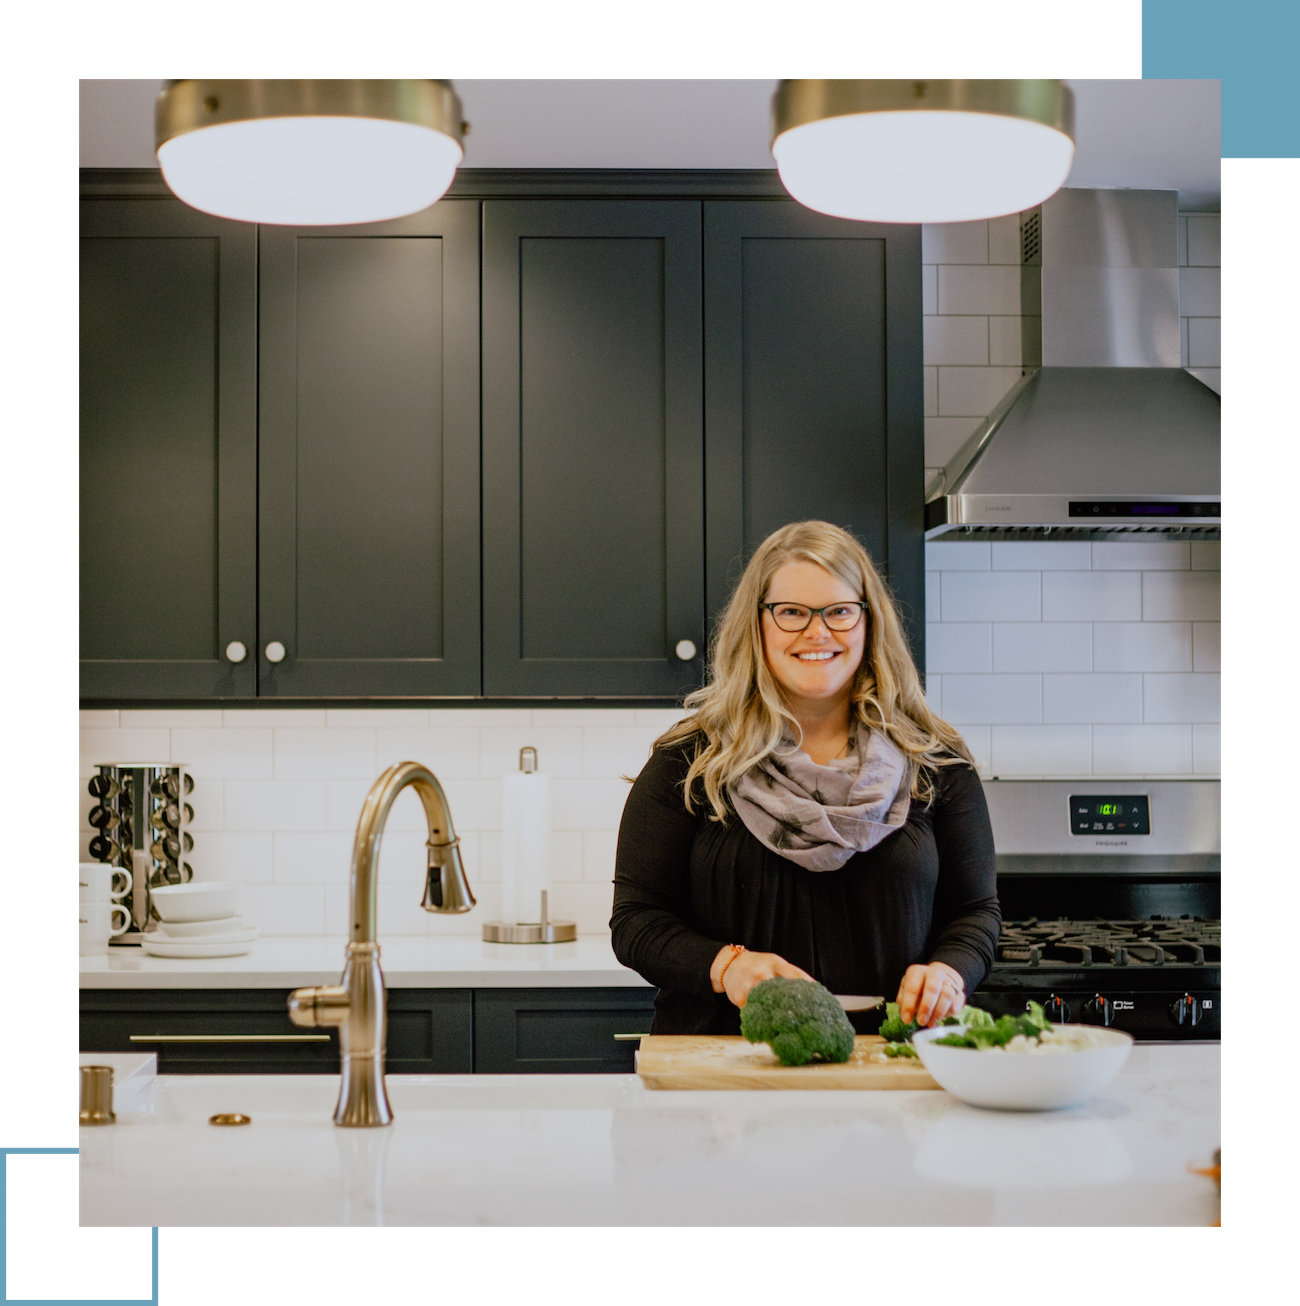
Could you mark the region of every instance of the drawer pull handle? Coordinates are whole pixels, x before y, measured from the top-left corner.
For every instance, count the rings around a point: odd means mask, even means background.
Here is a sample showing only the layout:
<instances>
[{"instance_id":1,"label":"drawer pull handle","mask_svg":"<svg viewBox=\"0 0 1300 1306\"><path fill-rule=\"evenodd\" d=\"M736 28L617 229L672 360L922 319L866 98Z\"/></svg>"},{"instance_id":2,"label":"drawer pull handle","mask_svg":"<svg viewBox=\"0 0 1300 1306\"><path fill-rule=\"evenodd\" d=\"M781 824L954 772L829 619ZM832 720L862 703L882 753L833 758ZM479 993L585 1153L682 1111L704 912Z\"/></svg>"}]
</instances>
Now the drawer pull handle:
<instances>
[{"instance_id":1,"label":"drawer pull handle","mask_svg":"<svg viewBox=\"0 0 1300 1306\"><path fill-rule=\"evenodd\" d=\"M310 1035L270 1034L250 1035L218 1034L178 1035L173 1034L151 1035L134 1035L129 1035L129 1041L139 1042L190 1043L247 1043L292 1042L309 1041L314 1042L329 1041L329 1034Z\"/></svg>"},{"instance_id":2,"label":"drawer pull handle","mask_svg":"<svg viewBox=\"0 0 1300 1306\"><path fill-rule=\"evenodd\" d=\"M634 1041L649 1037L649 1034L635 1033L617 1033L612 1036L617 1041Z\"/></svg>"}]
</instances>

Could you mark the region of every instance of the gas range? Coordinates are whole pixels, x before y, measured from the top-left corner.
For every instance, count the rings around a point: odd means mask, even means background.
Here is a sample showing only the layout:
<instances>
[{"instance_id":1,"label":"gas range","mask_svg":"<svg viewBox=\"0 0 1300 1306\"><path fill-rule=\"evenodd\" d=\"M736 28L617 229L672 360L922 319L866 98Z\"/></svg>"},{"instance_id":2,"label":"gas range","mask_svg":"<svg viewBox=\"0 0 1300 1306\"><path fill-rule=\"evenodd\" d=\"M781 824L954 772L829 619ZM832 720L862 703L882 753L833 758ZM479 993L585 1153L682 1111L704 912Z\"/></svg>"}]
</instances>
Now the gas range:
<instances>
[{"instance_id":1,"label":"gas range","mask_svg":"<svg viewBox=\"0 0 1300 1306\"><path fill-rule=\"evenodd\" d=\"M971 1001L998 1014L1021 1012L1029 999L1042 1004L1051 1020L1114 1026L1141 1040L1217 1040L1220 1035L1220 963L1218 781L1090 781L993 781L985 784L998 854L998 888L1005 919L992 970Z\"/></svg>"}]
</instances>

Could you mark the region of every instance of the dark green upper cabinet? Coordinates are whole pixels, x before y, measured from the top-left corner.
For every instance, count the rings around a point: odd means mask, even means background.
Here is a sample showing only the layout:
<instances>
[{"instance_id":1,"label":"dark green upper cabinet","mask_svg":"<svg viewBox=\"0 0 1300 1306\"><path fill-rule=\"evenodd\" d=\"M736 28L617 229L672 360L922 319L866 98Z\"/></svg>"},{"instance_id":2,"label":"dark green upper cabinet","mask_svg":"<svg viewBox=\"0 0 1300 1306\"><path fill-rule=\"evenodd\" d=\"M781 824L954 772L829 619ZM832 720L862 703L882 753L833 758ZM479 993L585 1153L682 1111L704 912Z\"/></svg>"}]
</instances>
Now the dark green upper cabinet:
<instances>
[{"instance_id":1,"label":"dark green upper cabinet","mask_svg":"<svg viewBox=\"0 0 1300 1306\"><path fill-rule=\"evenodd\" d=\"M384 223L331 228L260 228L259 695L272 698L471 696L480 694L479 513L478 203L446 200L417 215ZM286 649L278 664L265 655L274 642Z\"/></svg>"},{"instance_id":2,"label":"dark green upper cabinet","mask_svg":"<svg viewBox=\"0 0 1300 1306\"><path fill-rule=\"evenodd\" d=\"M81 206L80 307L80 628L81 694L90 699L193 699L254 696L256 452L256 228L199 213L175 200L84 200ZM228 662L223 651L232 640L244 643L251 654L240 663Z\"/></svg>"},{"instance_id":3,"label":"dark green upper cabinet","mask_svg":"<svg viewBox=\"0 0 1300 1306\"><path fill-rule=\"evenodd\" d=\"M900 601L917 664L922 667L924 630L922 317L919 227L861 223L825 217L788 200L727 201L704 204L708 567L710 617L717 617L748 555L771 531L791 521L818 518L851 529L864 544Z\"/></svg>"},{"instance_id":4,"label":"dark green upper cabinet","mask_svg":"<svg viewBox=\"0 0 1300 1306\"><path fill-rule=\"evenodd\" d=\"M703 650L704 606L701 205L696 201L487 201L484 205L483 312L484 694L491 696L675 696L698 683L701 659L679 660L675 648L684 639Z\"/></svg>"}]
</instances>

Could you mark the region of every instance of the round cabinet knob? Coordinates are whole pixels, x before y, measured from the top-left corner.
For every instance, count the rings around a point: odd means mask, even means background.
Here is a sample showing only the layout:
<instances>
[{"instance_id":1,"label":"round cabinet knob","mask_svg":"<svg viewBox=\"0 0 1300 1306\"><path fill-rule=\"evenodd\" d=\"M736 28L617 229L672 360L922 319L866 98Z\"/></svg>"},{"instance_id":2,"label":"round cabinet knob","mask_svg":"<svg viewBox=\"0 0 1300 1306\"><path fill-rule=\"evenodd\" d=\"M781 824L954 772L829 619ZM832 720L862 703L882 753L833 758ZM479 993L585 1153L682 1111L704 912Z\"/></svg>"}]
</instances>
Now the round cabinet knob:
<instances>
[{"instance_id":1,"label":"round cabinet knob","mask_svg":"<svg viewBox=\"0 0 1300 1306\"><path fill-rule=\"evenodd\" d=\"M1169 1016L1173 1024L1182 1027L1193 1027L1200 1023L1201 1015L1201 1006L1198 1000L1191 994L1186 994L1171 1004L1169 1010Z\"/></svg>"},{"instance_id":2,"label":"round cabinet knob","mask_svg":"<svg viewBox=\"0 0 1300 1306\"><path fill-rule=\"evenodd\" d=\"M690 661L696 657L697 649L696 644L692 641L688 639L679 640L675 647L676 656L683 661Z\"/></svg>"},{"instance_id":3,"label":"round cabinet knob","mask_svg":"<svg viewBox=\"0 0 1300 1306\"><path fill-rule=\"evenodd\" d=\"M267 660L273 663L278 663L284 660L286 653L285 645L278 641L272 641L266 645L265 654Z\"/></svg>"},{"instance_id":4,"label":"round cabinet knob","mask_svg":"<svg viewBox=\"0 0 1300 1306\"><path fill-rule=\"evenodd\" d=\"M1084 1022L1092 1025L1109 1026L1112 1020L1113 1012L1112 1005L1108 999L1099 994L1084 1004L1081 1015Z\"/></svg>"},{"instance_id":5,"label":"round cabinet knob","mask_svg":"<svg viewBox=\"0 0 1300 1306\"><path fill-rule=\"evenodd\" d=\"M1053 1023L1064 1024L1070 1021L1072 1014L1069 1004L1058 995L1052 994L1043 1005L1044 1013L1047 1019Z\"/></svg>"},{"instance_id":6,"label":"round cabinet knob","mask_svg":"<svg viewBox=\"0 0 1300 1306\"><path fill-rule=\"evenodd\" d=\"M247 655L247 649L244 643L237 641L232 641L226 646L225 653L228 660L232 663L240 663L246 659Z\"/></svg>"}]
</instances>

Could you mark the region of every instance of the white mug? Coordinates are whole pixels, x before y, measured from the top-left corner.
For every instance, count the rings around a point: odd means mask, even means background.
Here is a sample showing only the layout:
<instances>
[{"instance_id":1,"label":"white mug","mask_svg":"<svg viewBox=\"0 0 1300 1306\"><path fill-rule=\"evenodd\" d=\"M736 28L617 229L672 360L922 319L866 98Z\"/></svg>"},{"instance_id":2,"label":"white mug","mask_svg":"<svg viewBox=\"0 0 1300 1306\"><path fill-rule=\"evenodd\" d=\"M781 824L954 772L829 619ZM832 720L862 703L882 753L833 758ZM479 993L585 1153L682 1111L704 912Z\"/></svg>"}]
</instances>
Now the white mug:
<instances>
[{"instance_id":1,"label":"white mug","mask_svg":"<svg viewBox=\"0 0 1300 1306\"><path fill-rule=\"evenodd\" d=\"M79 912L80 944L80 955L90 955L106 953L110 937L124 933L131 926L131 915L127 908L120 903L102 902L81 902ZM120 926L115 922L119 913L122 919Z\"/></svg>"},{"instance_id":2,"label":"white mug","mask_svg":"<svg viewBox=\"0 0 1300 1306\"><path fill-rule=\"evenodd\" d=\"M80 902L87 903L119 900L131 892L133 882L132 873L126 869L101 863L80 863L79 868Z\"/></svg>"}]
</instances>

